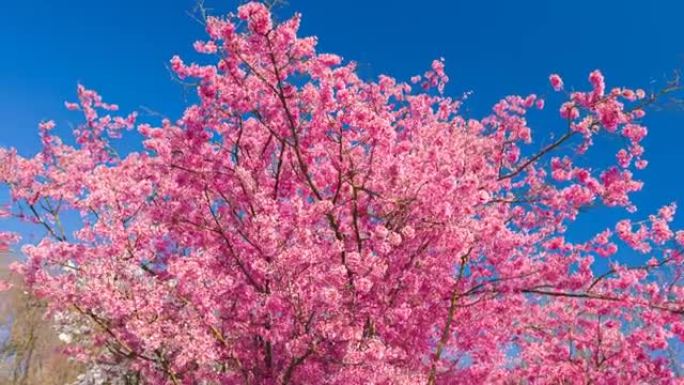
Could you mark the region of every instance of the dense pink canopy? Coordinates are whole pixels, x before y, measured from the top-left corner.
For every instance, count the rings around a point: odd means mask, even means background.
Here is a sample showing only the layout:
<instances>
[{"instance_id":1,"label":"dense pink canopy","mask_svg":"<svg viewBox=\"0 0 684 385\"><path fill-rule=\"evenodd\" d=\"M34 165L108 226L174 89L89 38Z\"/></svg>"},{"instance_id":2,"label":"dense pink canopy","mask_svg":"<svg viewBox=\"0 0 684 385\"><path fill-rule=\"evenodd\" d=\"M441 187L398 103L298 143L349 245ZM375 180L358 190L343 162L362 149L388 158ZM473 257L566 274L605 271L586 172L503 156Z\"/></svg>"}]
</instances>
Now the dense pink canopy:
<instances>
[{"instance_id":1,"label":"dense pink canopy","mask_svg":"<svg viewBox=\"0 0 684 385\"><path fill-rule=\"evenodd\" d=\"M47 235L37 244L22 247L28 261L18 269L35 292L47 300L53 314L71 314L93 329L69 342L69 351L81 359L113 362L138 375L145 384L682 384L677 375L680 358L667 353L684 338L684 289L681 283L684 233L671 230L674 203L637 223L626 220L582 243L569 242L564 235L585 207L601 205L635 209L628 195L643 188L632 172L643 167L644 109L653 99L642 90L607 88L599 71L591 72L587 92L567 92L557 125L568 129L545 146L533 145L526 115L545 106L536 95L505 97L480 121L458 114L463 101L442 95L447 78L442 60L434 61L430 70L405 84L385 75L368 82L338 56L316 52L316 39L297 37L300 15L275 25L266 6L250 2L228 17L205 20L209 39L194 46L217 60L211 65L187 64L175 56L170 64L179 78L196 85L198 98L177 121L164 120L159 127L136 123L136 115L114 116L117 106L105 103L97 93L79 86L79 103L67 103L67 108L82 111L86 122L75 130L76 145L68 145L52 134L53 122L39 125L44 151L28 159L9 149L0 149L0 180L10 187L13 203L0 216L18 216L43 228ZM625 144L607 168L591 160L595 136L613 136ZM109 143L135 125L144 138L144 151L118 156ZM60 213L79 212L83 223L72 233L62 229ZM644 265L630 266L619 262L622 253L637 253ZM551 88L565 94L562 78L550 76ZM0 244L17 242L15 234L1 233ZM595 267L595 259L609 258L608 271Z\"/></svg>"}]
</instances>

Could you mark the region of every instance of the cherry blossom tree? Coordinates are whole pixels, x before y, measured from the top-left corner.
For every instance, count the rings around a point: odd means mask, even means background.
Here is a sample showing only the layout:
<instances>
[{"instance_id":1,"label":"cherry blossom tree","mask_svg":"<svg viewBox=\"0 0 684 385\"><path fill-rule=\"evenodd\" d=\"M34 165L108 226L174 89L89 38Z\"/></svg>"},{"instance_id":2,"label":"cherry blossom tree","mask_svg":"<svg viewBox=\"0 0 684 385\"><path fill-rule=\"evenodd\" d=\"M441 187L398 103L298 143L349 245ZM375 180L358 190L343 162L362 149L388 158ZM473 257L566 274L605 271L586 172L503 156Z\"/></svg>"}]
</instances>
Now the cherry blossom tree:
<instances>
[{"instance_id":1,"label":"cherry blossom tree","mask_svg":"<svg viewBox=\"0 0 684 385\"><path fill-rule=\"evenodd\" d=\"M482 119L465 118L459 111L464 100L443 94L448 79L442 60L435 60L427 72L404 83L386 75L369 82L356 73L355 64L316 50L316 37L298 37L299 15L277 24L264 4L248 3L229 16L206 18L207 40L195 43L196 50L213 58L212 64L189 64L175 56L170 64L177 77L196 86L197 98L178 120L151 124L136 122L136 114L117 116L118 107L80 85L77 102L65 107L83 113L86 121L74 130L76 144L69 145L52 132L53 121L39 124L43 151L28 159L11 149L0 149L0 178L11 190L12 204L0 215L19 217L46 231L43 240L22 247L27 262L16 268L34 293L48 302L50 314L71 314L92 329L88 337L68 341L73 356L94 362L106 358L145 384L682 384L679 355L668 353L684 339L684 288L681 283L684 233L669 228L675 211L674 203L636 221L630 194L643 188L634 173L647 166L643 147L645 110L658 96L678 90L675 83L658 92L607 86L600 71L591 72L587 91L567 92L560 75L550 75L550 86L564 99L557 124L565 130L546 146L534 145L527 116L544 107L544 100L535 95L505 97ZM599 205L626 209L624 221L578 243L566 238L578 217L594 213L585 209ZM111 143L133 127L143 136L143 151L119 155ZM597 161L596 137L620 138L612 166ZM74 229L64 229L62 216L79 212L82 223ZM2 233L2 244L17 242L17 235ZM635 255L643 264L627 264L623 255Z\"/></svg>"}]
</instances>

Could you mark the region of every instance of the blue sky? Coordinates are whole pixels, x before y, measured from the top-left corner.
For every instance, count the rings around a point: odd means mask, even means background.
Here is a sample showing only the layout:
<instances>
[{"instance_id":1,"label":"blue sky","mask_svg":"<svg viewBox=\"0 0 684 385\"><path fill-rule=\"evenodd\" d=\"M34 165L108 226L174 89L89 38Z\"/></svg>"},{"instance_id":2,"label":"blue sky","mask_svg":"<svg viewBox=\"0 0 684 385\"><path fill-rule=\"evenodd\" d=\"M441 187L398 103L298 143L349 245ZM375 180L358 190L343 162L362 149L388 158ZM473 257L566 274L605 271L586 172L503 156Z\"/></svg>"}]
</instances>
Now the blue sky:
<instances>
[{"instance_id":1,"label":"blue sky","mask_svg":"<svg viewBox=\"0 0 684 385\"><path fill-rule=\"evenodd\" d=\"M444 57L451 80L447 92L456 96L467 90L475 91L467 105L467 114L481 117L498 98L512 93L549 95L549 111L532 118L538 128L536 146L551 132L561 132L560 120L554 118L560 98L552 94L547 80L549 73L560 73L569 87L586 88L586 74L598 67L604 72L610 86L626 85L648 89L662 84L675 68L684 68L684 32L680 29L684 3L678 0L660 1L457 1L344 0L340 1L290 0L290 4L276 11L282 19L299 10L303 15L302 34L319 36L319 50L341 54L345 59L358 61L362 76L370 78L384 72L402 79L424 71L433 58ZM171 117L178 117L185 101L181 87L172 81L165 65L174 53L192 59L192 42L204 37L203 28L186 14L194 6L195 0L129 0L107 1L77 0L5 0L0 13L0 41L3 51L0 62L0 146L15 146L25 156L38 150L37 122L54 118L66 133L70 122L78 122L79 115L64 111L63 101L75 99L75 88L78 81L101 92L107 101L120 104L124 112L145 106ZM679 224L684 224L684 188L682 168L684 164L684 111L665 110L651 113L646 121L651 131L646 143L650 167L638 175L647 183L644 191L634 196L643 216L669 202L679 201L682 207ZM592 215L581 221L583 231L599 229L627 213L602 210L599 221ZM217 13L233 10L238 2L209 0L205 3Z\"/></svg>"}]
</instances>

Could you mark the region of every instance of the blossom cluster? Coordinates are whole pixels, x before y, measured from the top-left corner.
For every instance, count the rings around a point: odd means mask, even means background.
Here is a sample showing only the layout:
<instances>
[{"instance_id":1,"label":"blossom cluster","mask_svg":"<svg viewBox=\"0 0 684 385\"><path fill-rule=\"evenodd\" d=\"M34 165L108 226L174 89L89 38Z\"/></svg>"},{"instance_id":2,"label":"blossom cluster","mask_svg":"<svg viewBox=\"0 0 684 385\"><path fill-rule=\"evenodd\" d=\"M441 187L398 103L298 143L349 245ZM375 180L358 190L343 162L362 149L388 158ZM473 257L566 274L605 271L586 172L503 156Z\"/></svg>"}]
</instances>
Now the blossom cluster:
<instances>
[{"instance_id":1,"label":"blossom cluster","mask_svg":"<svg viewBox=\"0 0 684 385\"><path fill-rule=\"evenodd\" d=\"M70 313L76 325L88 325L88 339L71 332L62 337L76 357L98 363L81 383L99 383L104 362L122 373L133 373L145 384L606 384L684 384L666 351L684 338L684 288L681 284L684 234L670 228L676 206L668 206L639 223L626 220L584 242L571 242L565 234L588 207L598 205L636 210L629 196L643 187L634 174L644 166L646 92L619 87L609 90L600 71L589 74L589 90L569 93L558 112L569 128L551 143L537 149L528 116L549 104L536 95L506 96L482 119L466 118L460 111L463 100L445 96L445 61L436 59L428 71L406 83L384 75L371 82L359 76L354 63L316 49L317 38L298 36L300 14L277 24L264 4L248 2L231 15L206 19L207 40L195 43L196 50L211 57L211 64L187 63L175 56L170 66L179 78L196 81L197 96L178 120L136 124L136 115L115 116L118 106L104 102L97 93L79 85L77 103L67 103L68 109L82 112L86 122L74 130L76 145L68 145L54 134L52 121L39 125L44 150L27 159L12 149L0 149L0 180L10 188L13 206L0 212L37 224L46 237L22 248L27 260L20 269L31 289L49 303L51 314ZM609 167L596 167L590 159L598 135L619 137L625 144ZM110 144L133 126L142 135L144 150L119 156ZM646 255L642 265L626 265L618 255L629 248ZM61 226L65 213L79 213L82 222L72 231ZM562 95L565 86L559 75L550 76L551 87ZM596 258L608 258L608 271L598 271ZM13 234L1 233L0 246L17 240Z\"/></svg>"}]
</instances>

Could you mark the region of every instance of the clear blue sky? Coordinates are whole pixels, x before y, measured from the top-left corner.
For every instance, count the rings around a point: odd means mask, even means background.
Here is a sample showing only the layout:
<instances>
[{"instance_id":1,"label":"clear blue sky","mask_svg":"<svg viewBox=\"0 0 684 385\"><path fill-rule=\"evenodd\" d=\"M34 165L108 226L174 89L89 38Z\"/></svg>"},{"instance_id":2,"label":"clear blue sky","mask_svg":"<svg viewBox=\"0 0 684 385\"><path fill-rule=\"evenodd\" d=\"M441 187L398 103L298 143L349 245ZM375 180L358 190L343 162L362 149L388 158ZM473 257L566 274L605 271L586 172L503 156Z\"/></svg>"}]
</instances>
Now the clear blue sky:
<instances>
[{"instance_id":1,"label":"clear blue sky","mask_svg":"<svg viewBox=\"0 0 684 385\"><path fill-rule=\"evenodd\" d=\"M551 95L547 80L549 73L560 72L568 86L586 87L587 72L600 67L611 85L627 85L648 88L653 80L661 84L674 68L684 68L684 32L681 27L684 4L681 0L643 1L634 0L612 1L583 0L563 1L459 1L344 0L336 1L290 0L290 4L276 11L283 18L295 11L303 13L302 34L319 36L320 50L341 54L345 59L359 61L361 73L369 78L383 72L403 79L425 70L433 58L444 57L452 81L446 91L456 96L469 89L475 92L468 105L471 115L481 115L499 98L508 94L534 92ZM3 51L0 63L0 146L16 146L24 155L38 151L37 121L54 118L63 129L79 117L64 110L62 101L74 99L77 81L101 92L108 101L119 103L125 112L143 105L172 117L178 117L185 99L179 86L171 81L165 65L174 53L192 59L192 41L203 38L203 28L186 14L194 6L194 0L129 0L107 1L79 0L5 0L0 11L0 45ZM671 201L680 202L679 224L684 224L684 172L684 111L663 111L651 113L647 120L651 132L646 142L650 167L640 174L647 186L636 198L642 216ZM540 117L537 145L561 121L548 118L555 113L559 100L556 95L548 103L554 110ZM234 9L238 2L207 0L206 4L218 13ZM599 228L609 223L591 220L582 222L586 228ZM610 211L601 217L616 220L627 213Z\"/></svg>"}]
</instances>

